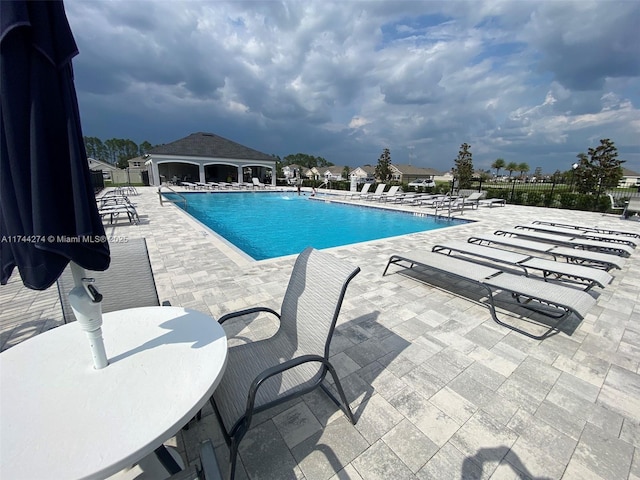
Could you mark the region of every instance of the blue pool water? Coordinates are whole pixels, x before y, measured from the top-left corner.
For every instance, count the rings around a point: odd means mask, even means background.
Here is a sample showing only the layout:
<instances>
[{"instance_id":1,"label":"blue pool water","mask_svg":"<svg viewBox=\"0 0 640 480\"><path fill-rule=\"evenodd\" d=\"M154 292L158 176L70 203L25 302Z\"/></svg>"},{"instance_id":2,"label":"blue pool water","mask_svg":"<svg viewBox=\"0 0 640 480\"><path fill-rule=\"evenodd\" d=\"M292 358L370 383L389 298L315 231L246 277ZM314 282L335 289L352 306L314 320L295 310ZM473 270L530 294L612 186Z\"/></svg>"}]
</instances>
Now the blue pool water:
<instances>
[{"instance_id":1,"label":"blue pool water","mask_svg":"<svg viewBox=\"0 0 640 480\"><path fill-rule=\"evenodd\" d=\"M457 219L450 220L431 216L420 216L412 214L329 202L298 195L291 192L236 192L232 193L187 193L188 213L256 260L260 260L298 253L308 246L320 249L442 228L468 222ZM180 200L176 195L165 193L165 197L172 200ZM178 201L177 206L184 207Z\"/></svg>"}]
</instances>

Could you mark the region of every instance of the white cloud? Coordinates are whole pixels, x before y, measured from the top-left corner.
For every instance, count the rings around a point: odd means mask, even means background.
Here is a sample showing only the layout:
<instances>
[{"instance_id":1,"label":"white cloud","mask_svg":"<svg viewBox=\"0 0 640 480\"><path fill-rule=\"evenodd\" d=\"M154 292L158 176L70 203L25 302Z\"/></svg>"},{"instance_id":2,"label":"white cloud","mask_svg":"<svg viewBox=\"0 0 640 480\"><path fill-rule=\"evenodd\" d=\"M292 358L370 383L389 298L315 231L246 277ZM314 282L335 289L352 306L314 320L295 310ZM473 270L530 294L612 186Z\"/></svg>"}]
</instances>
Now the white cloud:
<instances>
[{"instance_id":1,"label":"white cloud","mask_svg":"<svg viewBox=\"0 0 640 480\"><path fill-rule=\"evenodd\" d=\"M635 26L640 19L638 2L613 1L603 2L277 2L90 2L67 0L66 9L81 54L73 61L85 135L107 138L118 137L163 144L196 131L211 131L265 152L286 155L295 151L320 155L337 164L355 166L360 159L374 163L383 147L390 147L395 163L409 162L448 170L461 142L471 143L476 166L486 166L500 156L555 170L555 166L589 147L595 138L612 138L621 150L627 149L628 167L640 170L639 142L640 54Z\"/></svg>"}]
</instances>

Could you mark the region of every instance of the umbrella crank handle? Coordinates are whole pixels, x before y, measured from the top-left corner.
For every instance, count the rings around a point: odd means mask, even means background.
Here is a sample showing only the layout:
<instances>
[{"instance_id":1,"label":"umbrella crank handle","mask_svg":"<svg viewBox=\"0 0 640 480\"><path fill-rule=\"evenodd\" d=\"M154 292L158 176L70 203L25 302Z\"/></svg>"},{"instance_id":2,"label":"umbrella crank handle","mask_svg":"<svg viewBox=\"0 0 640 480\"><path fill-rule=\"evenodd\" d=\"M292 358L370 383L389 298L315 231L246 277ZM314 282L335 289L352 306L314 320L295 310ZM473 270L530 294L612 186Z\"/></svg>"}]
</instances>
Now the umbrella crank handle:
<instances>
[{"instance_id":1,"label":"umbrella crank handle","mask_svg":"<svg viewBox=\"0 0 640 480\"><path fill-rule=\"evenodd\" d=\"M83 281L83 286L85 290L91 299L93 303L98 303L102 301L103 297L96 288L93 284L96 280L93 278L86 278L86 277L82 279Z\"/></svg>"}]
</instances>

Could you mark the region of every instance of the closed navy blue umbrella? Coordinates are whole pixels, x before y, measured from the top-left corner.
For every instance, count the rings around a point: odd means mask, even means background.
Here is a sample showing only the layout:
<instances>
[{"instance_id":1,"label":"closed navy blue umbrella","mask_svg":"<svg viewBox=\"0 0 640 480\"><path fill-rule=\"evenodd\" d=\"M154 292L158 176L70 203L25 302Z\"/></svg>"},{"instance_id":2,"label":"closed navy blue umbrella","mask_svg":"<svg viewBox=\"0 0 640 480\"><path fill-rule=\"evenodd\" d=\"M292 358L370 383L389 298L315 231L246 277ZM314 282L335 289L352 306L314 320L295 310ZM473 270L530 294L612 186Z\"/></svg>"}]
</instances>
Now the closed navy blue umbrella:
<instances>
[{"instance_id":1,"label":"closed navy blue umbrella","mask_svg":"<svg viewBox=\"0 0 640 480\"><path fill-rule=\"evenodd\" d=\"M102 323L99 292L87 281L84 269L106 270L110 262L109 249L91 182L76 98L71 60L78 52L61 1L0 1L0 283L6 284L16 266L25 286L42 291L51 286L70 261L76 286L70 294L70 300L81 327L89 335L95 368L103 368L107 363L100 327Z\"/></svg>"},{"instance_id":2,"label":"closed navy blue umbrella","mask_svg":"<svg viewBox=\"0 0 640 480\"><path fill-rule=\"evenodd\" d=\"M86 269L107 270L110 261L109 249L101 219L98 213L90 176L80 123L71 60L78 52L61 1L4 1L0 2L1 91L0 200L0 282L5 285L16 266L24 284L29 288L43 290L52 285L70 261Z\"/></svg>"}]
</instances>

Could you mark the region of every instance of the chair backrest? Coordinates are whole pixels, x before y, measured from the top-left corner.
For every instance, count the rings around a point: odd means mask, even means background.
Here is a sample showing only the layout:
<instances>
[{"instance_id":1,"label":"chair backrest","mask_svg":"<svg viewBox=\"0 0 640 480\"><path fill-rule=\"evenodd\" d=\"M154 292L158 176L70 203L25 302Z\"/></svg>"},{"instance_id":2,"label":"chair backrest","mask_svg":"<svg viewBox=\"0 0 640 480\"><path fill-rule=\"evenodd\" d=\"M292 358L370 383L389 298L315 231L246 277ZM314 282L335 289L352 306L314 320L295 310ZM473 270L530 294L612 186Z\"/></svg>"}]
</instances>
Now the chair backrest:
<instances>
[{"instance_id":1,"label":"chair backrest","mask_svg":"<svg viewBox=\"0 0 640 480\"><path fill-rule=\"evenodd\" d=\"M374 193L374 195L378 195L382 194L385 188L386 188L386 184L379 184L376 189Z\"/></svg>"},{"instance_id":2,"label":"chair backrest","mask_svg":"<svg viewBox=\"0 0 640 480\"><path fill-rule=\"evenodd\" d=\"M627 206L627 210L630 211L636 212L640 212L640 198L636 197L631 197L633 198L630 198Z\"/></svg>"},{"instance_id":3,"label":"chair backrest","mask_svg":"<svg viewBox=\"0 0 640 480\"><path fill-rule=\"evenodd\" d=\"M387 192L386 191L387 196L392 196L396 194L400 188L400 186L396 186L391 186Z\"/></svg>"},{"instance_id":4,"label":"chair backrest","mask_svg":"<svg viewBox=\"0 0 640 480\"><path fill-rule=\"evenodd\" d=\"M103 296L102 309L104 313L117 310L145 306L156 306L160 305L150 263L145 238L139 239L130 239L125 243L110 243L111 257L110 267L105 272L87 271L87 275L94 278L96 287ZM67 266L57 283L65 323L76 320L69 302L69 292L75 286L69 265Z\"/></svg>"},{"instance_id":5,"label":"chair backrest","mask_svg":"<svg viewBox=\"0 0 640 480\"><path fill-rule=\"evenodd\" d=\"M360 194L364 194L368 192L372 184L370 183L365 183L362 188L360 192Z\"/></svg>"},{"instance_id":6,"label":"chair backrest","mask_svg":"<svg viewBox=\"0 0 640 480\"><path fill-rule=\"evenodd\" d=\"M295 263L283 301L281 311L281 329L296 347L299 354L313 354L328 357L330 340L334 330L348 284L361 269L343 261L330 254L309 247L300 254Z\"/></svg>"}]
</instances>

